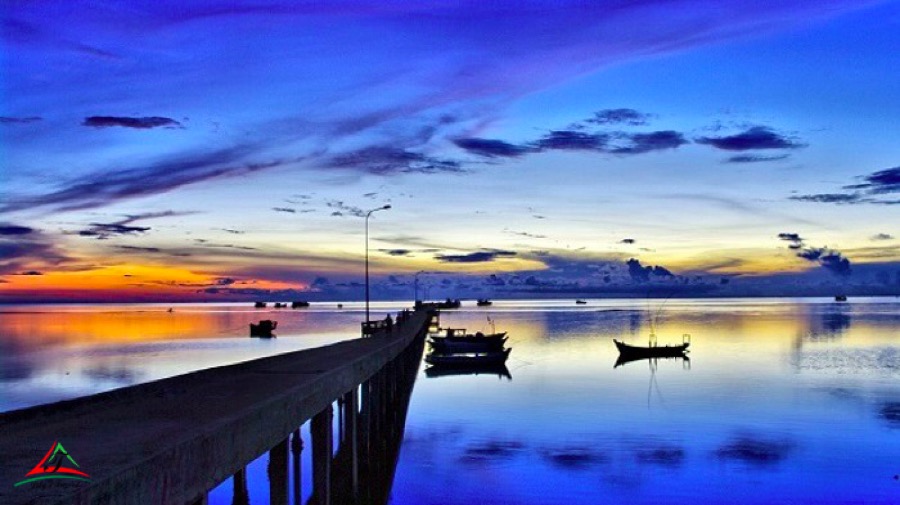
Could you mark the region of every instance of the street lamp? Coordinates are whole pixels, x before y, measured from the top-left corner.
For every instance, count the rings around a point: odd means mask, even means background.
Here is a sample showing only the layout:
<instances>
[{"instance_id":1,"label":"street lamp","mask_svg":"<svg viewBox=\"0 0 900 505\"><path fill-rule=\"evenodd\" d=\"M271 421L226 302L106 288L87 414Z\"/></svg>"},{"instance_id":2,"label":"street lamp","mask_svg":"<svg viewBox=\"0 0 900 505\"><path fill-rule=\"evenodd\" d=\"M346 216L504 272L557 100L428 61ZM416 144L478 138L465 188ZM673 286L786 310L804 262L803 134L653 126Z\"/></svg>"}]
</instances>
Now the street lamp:
<instances>
[{"instance_id":1,"label":"street lamp","mask_svg":"<svg viewBox=\"0 0 900 505\"><path fill-rule=\"evenodd\" d=\"M391 205L384 205L384 206L367 211L365 218L365 287L366 309L366 322L370 323L370 315L369 304L370 300L369 277L369 257L368 234L368 221L371 214L378 211L391 209Z\"/></svg>"}]
</instances>

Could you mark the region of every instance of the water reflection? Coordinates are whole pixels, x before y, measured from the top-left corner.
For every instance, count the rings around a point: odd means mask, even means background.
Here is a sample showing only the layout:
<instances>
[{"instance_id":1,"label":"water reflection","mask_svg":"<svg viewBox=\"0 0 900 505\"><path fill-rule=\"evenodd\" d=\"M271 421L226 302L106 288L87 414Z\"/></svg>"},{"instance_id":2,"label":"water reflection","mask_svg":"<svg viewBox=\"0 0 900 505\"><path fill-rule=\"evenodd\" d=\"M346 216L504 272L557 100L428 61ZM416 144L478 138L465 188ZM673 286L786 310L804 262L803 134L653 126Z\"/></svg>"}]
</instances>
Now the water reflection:
<instances>
[{"instance_id":1,"label":"water reflection","mask_svg":"<svg viewBox=\"0 0 900 505\"><path fill-rule=\"evenodd\" d=\"M655 369L660 359L664 360L683 361L685 369L690 369L690 357L686 354L683 353L676 356L654 357L644 357L628 356L619 354L614 364L613 368L617 368L626 364L638 361L647 361L651 368Z\"/></svg>"},{"instance_id":2,"label":"water reflection","mask_svg":"<svg viewBox=\"0 0 900 505\"><path fill-rule=\"evenodd\" d=\"M433 378L453 376L480 375L495 375L500 379L512 380L512 376L509 370L505 364L488 364L484 365L473 365L464 367L430 366L423 371L428 378Z\"/></svg>"}]
</instances>

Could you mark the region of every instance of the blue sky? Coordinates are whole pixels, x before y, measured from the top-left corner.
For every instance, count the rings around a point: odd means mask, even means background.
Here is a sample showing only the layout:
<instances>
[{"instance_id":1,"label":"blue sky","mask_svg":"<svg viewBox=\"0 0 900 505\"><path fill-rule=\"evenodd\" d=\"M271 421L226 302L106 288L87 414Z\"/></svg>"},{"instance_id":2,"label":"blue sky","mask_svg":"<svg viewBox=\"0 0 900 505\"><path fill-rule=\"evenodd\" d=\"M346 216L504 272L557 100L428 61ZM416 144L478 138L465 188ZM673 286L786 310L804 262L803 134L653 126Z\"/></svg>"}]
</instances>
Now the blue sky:
<instances>
[{"instance_id":1,"label":"blue sky","mask_svg":"<svg viewBox=\"0 0 900 505\"><path fill-rule=\"evenodd\" d=\"M502 293L505 287L532 277L533 292L623 292L696 283L707 294L743 294L764 283L767 293L795 293L824 282L868 292L890 291L898 267L896 229L900 176L895 119L900 113L897 82L899 2L785 2L763 8L749 1L677 2L421 2L414 4L363 2L41 2L3 5L0 222L0 296L4 299L161 299L279 293L354 297L361 272L363 211L389 203L394 207L372 219L372 261L383 296L398 296L418 271L444 272L447 294ZM630 257L673 273L644 279L624 264Z\"/></svg>"}]
</instances>

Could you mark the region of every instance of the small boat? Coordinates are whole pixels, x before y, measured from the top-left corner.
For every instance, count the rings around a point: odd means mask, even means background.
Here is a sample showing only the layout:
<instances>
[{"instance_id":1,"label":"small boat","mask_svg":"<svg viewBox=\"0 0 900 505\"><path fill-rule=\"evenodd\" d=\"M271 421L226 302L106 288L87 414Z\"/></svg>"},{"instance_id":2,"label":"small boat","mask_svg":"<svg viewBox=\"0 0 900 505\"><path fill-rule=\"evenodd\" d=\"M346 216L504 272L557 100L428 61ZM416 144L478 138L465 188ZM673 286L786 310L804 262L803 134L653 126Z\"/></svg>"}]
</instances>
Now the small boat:
<instances>
[{"instance_id":1,"label":"small boat","mask_svg":"<svg viewBox=\"0 0 900 505\"><path fill-rule=\"evenodd\" d=\"M847 296L845 295L838 295L834 297L834 298L836 302L846 302L847 300Z\"/></svg>"},{"instance_id":2,"label":"small boat","mask_svg":"<svg viewBox=\"0 0 900 505\"><path fill-rule=\"evenodd\" d=\"M286 308L287 304L285 303L281 303L277 302L274 304L274 308Z\"/></svg>"},{"instance_id":3,"label":"small boat","mask_svg":"<svg viewBox=\"0 0 900 505\"><path fill-rule=\"evenodd\" d=\"M434 365L430 366L423 371L428 378L433 378L449 376L476 375L496 375L500 378L512 379L511 374L505 364L473 365L468 366Z\"/></svg>"},{"instance_id":4,"label":"small boat","mask_svg":"<svg viewBox=\"0 0 900 505\"><path fill-rule=\"evenodd\" d=\"M575 304L580 305L584 305L588 302L582 299L577 299L575 302Z\"/></svg>"},{"instance_id":5,"label":"small boat","mask_svg":"<svg viewBox=\"0 0 900 505\"><path fill-rule=\"evenodd\" d=\"M262 320L257 324L250 323L250 337L269 338L276 337L273 333L277 326L277 321L267 320Z\"/></svg>"},{"instance_id":6,"label":"small boat","mask_svg":"<svg viewBox=\"0 0 900 505\"><path fill-rule=\"evenodd\" d=\"M338 303L337 306L338 309L342 309L343 308L343 304L342 303Z\"/></svg>"},{"instance_id":7,"label":"small boat","mask_svg":"<svg viewBox=\"0 0 900 505\"><path fill-rule=\"evenodd\" d=\"M487 334L479 331L474 334L467 333L465 329L457 328L446 328L444 336L435 335L429 338L433 340L445 340L459 342L486 341L501 341L507 335L507 331Z\"/></svg>"},{"instance_id":8,"label":"small boat","mask_svg":"<svg viewBox=\"0 0 900 505\"><path fill-rule=\"evenodd\" d=\"M257 301L254 305L255 308L264 308L268 305L267 304L266 302Z\"/></svg>"},{"instance_id":9,"label":"small boat","mask_svg":"<svg viewBox=\"0 0 900 505\"><path fill-rule=\"evenodd\" d=\"M507 337L495 338L477 337L457 338L449 339L446 337L432 337L429 341L430 346L435 352L442 353L477 353L484 352L501 351L505 344Z\"/></svg>"},{"instance_id":10,"label":"small boat","mask_svg":"<svg viewBox=\"0 0 900 505\"><path fill-rule=\"evenodd\" d=\"M293 301L291 304L291 308L293 309L310 307L310 303L307 301Z\"/></svg>"},{"instance_id":11,"label":"small boat","mask_svg":"<svg viewBox=\"0 0 900 505\"><path fill-rule=\"evenodd\" d=\"M446 366L457 367L468 366L495 365L505 363L511 351L511 347L503 351L479 353L445 354L432 352L425 357L425 361L430 364L438 366Z\"/></svg>"},{"instance_id":12,"label":"small boat","mask_svg":"<svg viewBox=\"0 0 900 505\"><path fill-rule=\"evenodd\" d=\"M680 345L674 346L652 346L646 347L634 346L623 343L613 339L614 342L619 351L620 355L628 357L676 357L680 356L687 351L690 343L686 342Z\"/></svg>"},{"instance_id":13,"label":"small boat","mask_svg":"<svg viewBox=\"0 0 900 505\"><path fill-rule=\"evenodd\" d=\"M482 299L478 299L476 303L477 306L481 307L486 306L491 306L493 302L486 298Z\"/></svg>"}]
</instances>

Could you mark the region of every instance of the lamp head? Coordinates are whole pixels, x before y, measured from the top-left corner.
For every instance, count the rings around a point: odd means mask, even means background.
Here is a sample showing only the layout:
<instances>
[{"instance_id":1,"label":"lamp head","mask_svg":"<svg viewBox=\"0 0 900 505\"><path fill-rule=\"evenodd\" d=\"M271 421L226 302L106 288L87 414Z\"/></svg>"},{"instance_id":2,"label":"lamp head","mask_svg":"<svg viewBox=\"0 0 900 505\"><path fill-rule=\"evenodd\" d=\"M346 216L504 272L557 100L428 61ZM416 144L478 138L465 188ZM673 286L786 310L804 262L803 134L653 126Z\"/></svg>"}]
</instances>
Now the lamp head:
<instances>
[{"instance_id":1,"label":"lamp head","mask_svg":"<svg viewBox=\"0 0 900 505\"><path fill-rule=\"evenodd\" d=\"M389 204L388 204L384 206L383 205L382 209L387 210L392 208L393 207Z\"/></svg>"}]
</instances>

